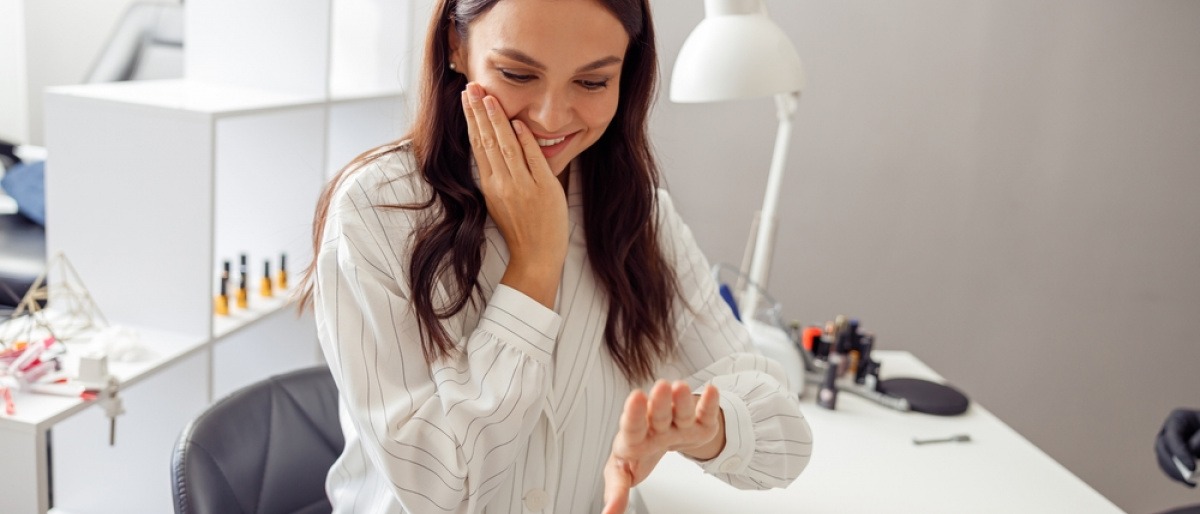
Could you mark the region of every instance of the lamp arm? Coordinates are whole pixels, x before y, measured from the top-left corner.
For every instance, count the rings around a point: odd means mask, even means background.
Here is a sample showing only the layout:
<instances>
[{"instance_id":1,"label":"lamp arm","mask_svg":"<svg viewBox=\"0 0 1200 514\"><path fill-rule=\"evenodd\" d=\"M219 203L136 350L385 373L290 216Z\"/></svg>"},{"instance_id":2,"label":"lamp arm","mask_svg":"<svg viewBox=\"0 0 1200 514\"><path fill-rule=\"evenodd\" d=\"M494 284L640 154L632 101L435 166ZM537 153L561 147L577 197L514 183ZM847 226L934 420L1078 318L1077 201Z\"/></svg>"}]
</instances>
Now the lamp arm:
<instances>
[{"instance_id":1,"label":"lamp arm","mask_svg":"<svg viewBox=\"0 0 1200 514\"><path fill-rule=\"evenodd\" d=\"M777 207L788 149L791 137L792 122L798 103L799 93L775 94L777 117L779 122L773 155L768 175L767 185L758 222L757 232L752 253L753 257L749 272L751 284L746 291L742 311L752 318L758 307L759 294L758 287L766 288L773 250L774 235L776 230Z\"/></svg>"}]
</instances>

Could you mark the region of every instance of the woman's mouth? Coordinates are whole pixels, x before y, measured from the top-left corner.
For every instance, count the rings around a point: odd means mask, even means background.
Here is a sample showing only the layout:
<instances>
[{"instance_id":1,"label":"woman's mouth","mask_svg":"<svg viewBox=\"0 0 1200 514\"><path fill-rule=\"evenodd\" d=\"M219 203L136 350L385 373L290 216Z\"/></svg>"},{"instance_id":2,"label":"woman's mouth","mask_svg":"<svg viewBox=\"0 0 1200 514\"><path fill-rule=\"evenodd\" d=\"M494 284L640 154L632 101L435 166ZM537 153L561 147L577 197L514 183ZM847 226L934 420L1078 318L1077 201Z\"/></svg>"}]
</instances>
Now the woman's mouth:
<instances>
[{"instance_id":1,"label":"woman's mouth","mask_svg":"<svg viewBox=\"0 0 1200 514\"><path fill-rule=\"evenodd\" d=\"M563 141L567 138L565 137L566 136L554 139L537 139L537 142L540 147L546 147L555 145Z\"/></svg>"},{"instance_id":2,"label":"woman's mouth","mask_svg":"<svg viewBox=\"0 0 1200 514\"><path fill-rule=\"evenodd\" d=\"M564 136L551 138L546 138L535 135L537 143L541 149L544 156L548 159L561 152L579 132L575 132Z\"/></svg>"}]
</instances>

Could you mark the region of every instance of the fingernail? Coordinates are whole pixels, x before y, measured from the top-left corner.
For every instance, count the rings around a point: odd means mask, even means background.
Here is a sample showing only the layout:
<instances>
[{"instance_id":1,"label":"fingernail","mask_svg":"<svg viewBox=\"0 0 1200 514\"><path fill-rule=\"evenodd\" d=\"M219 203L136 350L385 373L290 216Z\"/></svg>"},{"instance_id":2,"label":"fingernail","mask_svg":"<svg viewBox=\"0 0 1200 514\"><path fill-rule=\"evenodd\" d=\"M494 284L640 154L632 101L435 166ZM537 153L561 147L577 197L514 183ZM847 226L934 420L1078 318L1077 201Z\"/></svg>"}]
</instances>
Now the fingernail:
<instances>
[{"instance_id":1,"label":"fingernail","mask_svg":"<svg viewBox=\"0 0 1200 514\"><path fill-rule=\"evenodd\" d=\"M469 84L467 87L467 93L470 99L477 102L480 98L480 94L478 88L473 84Z\"/></svg>"},{"instance_id":2,"label":"fingernail","mask_svg":"<svg viewBox=\"0 0 1200 514\"><path fill-rule=\"evenodd\" d=\"M490 97L484 97L483 101L486 111L490 114L494 113L495 108L494 104L495 102L494 98Z\"/></svg>"},{"instance_id":3,"label":"fingernail","mask_svg":"<svg viewBox=\"0 0 1200 514\"><path fill-rule=\"evenodd\" d=\"M511 123L516 134L520 135L524 134L524 127L523 123L518 120L512 120L512 123Z\"/></svg>"}]
</instances>

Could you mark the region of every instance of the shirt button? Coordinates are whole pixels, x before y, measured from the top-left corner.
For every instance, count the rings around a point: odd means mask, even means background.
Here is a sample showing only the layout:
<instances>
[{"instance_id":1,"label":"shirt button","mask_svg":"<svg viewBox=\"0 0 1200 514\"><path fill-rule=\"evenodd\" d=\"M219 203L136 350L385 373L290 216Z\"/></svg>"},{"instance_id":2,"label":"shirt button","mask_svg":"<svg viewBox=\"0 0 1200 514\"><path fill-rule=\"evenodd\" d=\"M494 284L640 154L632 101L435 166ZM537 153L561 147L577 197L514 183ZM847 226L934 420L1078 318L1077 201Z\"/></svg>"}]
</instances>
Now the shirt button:
<instances>
[{"instance_id":1,"label":"shirt button","mask_svg":"<svg viewBox=\"0 0 1200 514\"><path fill-rule=\"evenodd\" d=\"M548 502L549 496L547 492L541 489L532 489L527 491L524 497L524 503L526 508L530 511L539 511L543 510Z\"/></svg>"},{"instance_id":2,"label":"shirt button","mask_svg":"<svg viewBox=\"0 0 1200 514\"><path fill-rule=\"evenodd\" d=\"M736 471L741 467L742 461L739 457L734 456L729 458L719 466L721 472L728 473L732 473Z\"/></svg>"}]
</instances>

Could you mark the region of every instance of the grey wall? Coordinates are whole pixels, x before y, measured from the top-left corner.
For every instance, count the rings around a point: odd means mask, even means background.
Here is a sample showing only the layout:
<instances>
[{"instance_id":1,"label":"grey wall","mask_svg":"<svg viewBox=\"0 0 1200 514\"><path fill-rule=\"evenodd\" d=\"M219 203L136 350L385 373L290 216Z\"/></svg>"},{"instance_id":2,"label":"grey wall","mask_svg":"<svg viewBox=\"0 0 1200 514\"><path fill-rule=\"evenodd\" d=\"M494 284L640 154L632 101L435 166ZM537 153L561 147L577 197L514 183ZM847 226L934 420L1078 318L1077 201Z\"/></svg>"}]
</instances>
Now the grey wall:
<instances>
[{"instance_id":1,"label":"grey wall","mask_svg":"<svg viewBox=\"0 0 1200 514\"><path fill-rule=\"evenodd\" d=\"M1200 1L1040 0L768 0L771 12L797 44L810 79L801 101L784 186L778 249L769 287L786 306L788 317L820 322L842 312L860 318L886 349L910 350L1116 504L1131 512L1149 512L1200 501L1200 493L1171 482L1156 469L1152 439L1172 406L1200 406L1200 346L1194 333L1200 304ZM652 122L653 138L676 201L711 260L739 263L753 213L760 205L776 127L770 100L700 105L671 105L665 93L675 55L688 32L704 15L701 1L655 0L664 85Z\"/></svg>"}]
</instances>

